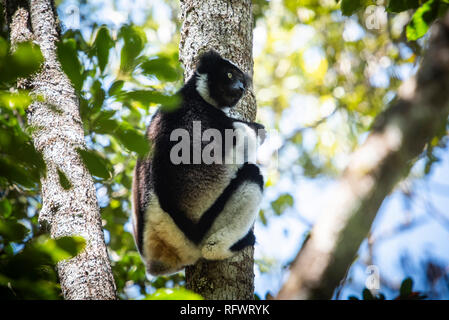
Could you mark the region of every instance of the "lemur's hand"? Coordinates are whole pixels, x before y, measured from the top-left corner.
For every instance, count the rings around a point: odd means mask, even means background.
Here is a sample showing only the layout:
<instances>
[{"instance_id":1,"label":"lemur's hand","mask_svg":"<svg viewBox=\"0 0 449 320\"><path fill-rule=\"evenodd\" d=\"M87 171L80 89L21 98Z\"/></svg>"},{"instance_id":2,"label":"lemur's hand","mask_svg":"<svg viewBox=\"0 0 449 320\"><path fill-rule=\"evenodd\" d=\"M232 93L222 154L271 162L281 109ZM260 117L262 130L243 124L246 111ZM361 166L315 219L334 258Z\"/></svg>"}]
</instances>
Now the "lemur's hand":
<instances>
[{"instance_id":1,"label":"lemur's hand","mask_svg":"<svg viewBox=\"0 0 449 320\"><path fill-rule=\"evenodd\" d=\"M251 125L251 126L256 133L258 138L260 139L260 144L264 144L263 143L265 140L266 136L266 132L265 127L261 124L254 122L253 122L249 124Z\"/></svg>"},{"instance_id":2,"label":"lemur's hand","mask_svg":"<svg viewBox=\"0 0 449 320\"><path fill-rule=\"evenodd\" d=\"M236 128L240 126L238 123L244 124L245 125L250 128L255 132L258 139L258 142L260 146L265 140L266 136L266 132L265 127L261 124L254 122L250 122L234 119L236 120L234 123L234 128Z\"/></svg>"}]
</instances>

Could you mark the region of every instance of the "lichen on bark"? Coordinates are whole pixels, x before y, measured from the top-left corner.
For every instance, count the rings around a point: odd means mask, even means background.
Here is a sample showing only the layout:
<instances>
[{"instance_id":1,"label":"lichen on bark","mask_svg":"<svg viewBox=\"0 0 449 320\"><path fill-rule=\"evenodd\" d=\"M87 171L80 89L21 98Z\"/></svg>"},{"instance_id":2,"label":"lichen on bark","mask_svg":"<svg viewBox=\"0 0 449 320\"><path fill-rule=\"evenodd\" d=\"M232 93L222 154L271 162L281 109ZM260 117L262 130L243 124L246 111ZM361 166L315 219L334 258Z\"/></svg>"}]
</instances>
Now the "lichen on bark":
<instances>
[{"instance_id":1,"label":"lichen on bark","mask_svg":"<svg viewBox=\"0 0 449 320\"><path fill-rule=\"evenodd\" d=\"M116 290L102 229L100 212L92 178L76 150L86 148L83 129L79 111L79 99L69 79L63 72L56 53L56 44L59 39L59 30L54 3L49 0L17 1L4 0L4 4L12 46L23 41L33 41L39 45L44 58L44 62L39 72L18 85L31 90L31 95L38 98L27 108L27 122L32 128L32 138L35 147L42 155L47 167L46 175L41 178L42 209L39 215L39 222L47 227L52 238L57 238L65 236L82 236L86 241L86 247L78 256L58 263L57 269L62 291L65 299L116 299ZM61 185L58 170L64 173L72 187L66 191Z\"/></svg>"}]
</instances>

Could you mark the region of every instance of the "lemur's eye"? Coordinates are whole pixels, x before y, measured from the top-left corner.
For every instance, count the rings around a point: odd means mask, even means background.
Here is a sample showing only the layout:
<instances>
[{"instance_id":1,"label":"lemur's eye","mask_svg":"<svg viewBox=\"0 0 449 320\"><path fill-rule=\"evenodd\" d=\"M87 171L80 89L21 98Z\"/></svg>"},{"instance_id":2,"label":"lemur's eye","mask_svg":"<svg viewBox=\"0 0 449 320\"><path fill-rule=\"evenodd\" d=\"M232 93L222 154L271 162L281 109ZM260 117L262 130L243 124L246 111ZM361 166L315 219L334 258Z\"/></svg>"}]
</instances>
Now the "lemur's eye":
<instances>
[{"instance_id":1,"label":"lemur's eye","mask_svg":"<svg viewBox=\"0 0 449 320\"><path fill-rule=\"evenodd\" d=\"M227 75L229 79L232 79L232 75L233 77L232 73L228 72Z\"/></svg>"}]
</instances>

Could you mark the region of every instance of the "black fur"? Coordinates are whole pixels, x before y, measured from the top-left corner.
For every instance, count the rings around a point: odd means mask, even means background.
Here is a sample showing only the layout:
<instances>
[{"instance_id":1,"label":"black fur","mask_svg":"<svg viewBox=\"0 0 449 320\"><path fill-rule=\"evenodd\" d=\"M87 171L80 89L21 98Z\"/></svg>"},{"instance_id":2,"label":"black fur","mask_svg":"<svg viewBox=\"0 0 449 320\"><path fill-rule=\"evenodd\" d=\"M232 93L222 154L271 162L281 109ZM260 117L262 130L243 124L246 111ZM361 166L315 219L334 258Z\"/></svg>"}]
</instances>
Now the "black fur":
<instances>
[{"instance_id":1,"label":"black fur","mask_svg":"<svg viewBox=\"0 0 449 320\"><path fill-rule=\"evenodd\" d=\"M208 74L208 87L210 96L217 102L219 107L232 107L238 102L251 80L250 80L249 76L244 73L238 68L227 60L224 59L216 52L212 50L205 53L200 57L200 61L197 70L199 74ZM238 82L242 83L243 87L233 86ZM232 74L232 79L227 76L228 72Z\"/></svg>"},{"instance_id":2,"label":"black fur","mask_svg":"<svg viewBox=\"0 0 449 320\"><path fill-rule=\"evenodd\" d=\"M148 196L147 191L149 186L151 182L151 159L141 160L143 159L137 159L136 166L136 170L134 175L133 184L133 200L135 208L134 226L133 224L135 238L137 247L140 253L143 253L143 241L144 227L146 222L145 215L145 211L147 207L148 203ZM140 186L148 186L143 188Z\"/></svg>"},{"instance_id":3,"label":"black fur","mask_svg":"<svg viewBox=\"0 0 449 320\"><path fill-rule=\"evenodd\" d=\"M235 121L243 122L255 130L263 128L260 124L238 120L229 117L219 108L212 106L202 98L196 89L198 77L194 74L180 91L182 102L179 108L171 112L158 111L154 116L147 131L147 135L152 144L152 154L146 159L141 159L137 161L133 189L137 226L134 231L138 248L142 253L145 215L149 201L149 190L153 190L158 198L161 208L170 215L175 223L188 239L197 244L201 241L236 189L245 181L253 181L263 190L263 179L257 166L253 164L244 163L232 180L226 177L226 166L222 164L173 164L170 158L170 151L179 141L170 141L170 135L173 130L181 128L186 129L192 138L193 132L193 121L201 121L202 134L208 128L218 129L225 138L225 129L232 129ZM210 95L222 107L233 107L241 97L244 92L231 84L228 80L240 81L246 88L249 80L247 76L236 67L227 61L222 59L218 54L209 52L201 58L197 72L208 74ZM194 221L190 218L189 205L192 201L201 201L201 195L210 192L210 186L225 185L224 190L206 212L202 214L200 220ZM254 236L247 235L232 247L236 250L241 250L245 246L253 244L252 240ZM232 80L225 76L228 71L233 73ZM223 138L222 144L223 158L226 152ZM202 148L209 143L202 141Z\"/></svg>"},{"instance_id":4,"label":"black fur","mask_svg":"<svg viewBox=\"0 0 449 320\"><path fill-rule=\"evenodd\" d=\"M176 224L190 240L196 244L200 243L208 231L219 214L224 208L227 202L241 184L246 181L256 182L263 191L263 178L260 173L259 169L256 165L246 163L237 173L236 177L232 180L212 206L202 215L200 220L196 223L187 218L186 214L177 208L175 203L167 198L168 199L161 200L161 198L165 198L168 194L156 186L156 189L162 209L170 215Z\"/></svg>"},{"instance_id":5,"label":"black fur","mask_svg":"<svg viewBox=\"0 0 449 320\"><path fill-rule=\"evenodd\" d=\"M200 97L195 88L196 79L192 77L181 91L184 103L181 107L174 112L168 113L161 113L161 124L166 134L158 137L154 145L155 152L152 170L154 181L155 192L158 197L161 208L169 214L177 225L192 242L199 243L209 229L215 219L224 207L227 201L242 182L247 180L254 181L263 189L263 179L257 166L250 164L244 164L235 177L229 184L224 191L211 207L204 213L199 221L193 221L188 218L181 205L186 195L190 195L204 182L203 192L207 192L207 183L218 183L224 166L220 164L173 164L170 160L170 150L178 142L169 140L169 133L176 128L185 128L192 134L192 121L201 121L203 131L209 128L214 128L219 130L224 138L226 129L233 129L233 122L238 120L232 119L220 110L211 106ZM223 151L225 146L222 140ZM203 146L208 143L204 142Z\"/></svg>"},{"instance_id":6,"label":"black fur","mask_svg":"<svg viewBox=\"0 0 449 320\"><path fill-rule=\"evenodd\" d=\"M235 252L243 249L248 246L253 246L255 243L255 236L253 230L251 229L245 236L230 247L230 250Z\"/></svg>"}]
</instances>

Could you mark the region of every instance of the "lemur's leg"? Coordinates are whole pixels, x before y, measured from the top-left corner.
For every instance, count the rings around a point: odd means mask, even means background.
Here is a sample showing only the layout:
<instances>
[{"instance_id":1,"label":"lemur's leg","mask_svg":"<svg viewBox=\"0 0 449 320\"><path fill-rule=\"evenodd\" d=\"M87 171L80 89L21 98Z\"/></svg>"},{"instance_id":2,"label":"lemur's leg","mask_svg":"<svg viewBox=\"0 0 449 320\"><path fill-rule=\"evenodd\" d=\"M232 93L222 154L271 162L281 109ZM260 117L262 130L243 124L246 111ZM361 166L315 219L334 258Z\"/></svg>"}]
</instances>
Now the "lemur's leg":
<instances>
[{"instance_id":1,"label":"lemur's leg","mask_svg":"<svg viewBox=\"0 0 449 320\"><path fill-rule=\"evenodd\" d=\"M245 237L250 231L256 218L259 209L259 205L262 197L263 179L257 166L253 164L245 164L238 172L236 178L239 184L214 222L202 243L202 254L204 258L211 260L225 259L231 256L242 247L245 241L251 240L251 236ZM237 246L231 249L236 243ZM238 245L239 240L243 240ZM247 243L249 245L254 243Z\"/></svg>"},{"instance_id":2,"label":"lemur's leg","mask_svg":"<svg viewBox=\"0 0 449 320\"><path fill-rule=\"evenodd\" d=\"M248 246L253 246L255 243L255 236L252 228L243 238L239 240L230 247L230 249L232 252L236 252L241 250Z\"/></svg>"}]
</instances>

